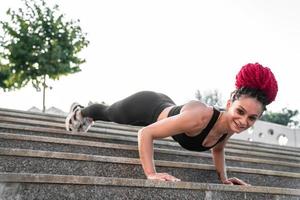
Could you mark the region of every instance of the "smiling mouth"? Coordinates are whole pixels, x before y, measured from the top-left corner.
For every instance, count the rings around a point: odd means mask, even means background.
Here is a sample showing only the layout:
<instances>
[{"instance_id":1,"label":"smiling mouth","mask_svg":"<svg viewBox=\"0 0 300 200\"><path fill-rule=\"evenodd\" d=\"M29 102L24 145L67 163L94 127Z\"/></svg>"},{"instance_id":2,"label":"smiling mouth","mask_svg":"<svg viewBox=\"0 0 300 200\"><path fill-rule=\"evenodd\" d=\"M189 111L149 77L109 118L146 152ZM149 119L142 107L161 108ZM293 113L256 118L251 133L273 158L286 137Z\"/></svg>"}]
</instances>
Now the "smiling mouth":
<instances>
[{"instance_id":1,"label":"smiling mouth","mask_svg":"<svg viewBox=\"0 0 300 200\"><path fill-rule=\"evenodd\" d=\"M246 128L243 126L237 125L239 124L235 121L234 122L235 127L239 130L244 130Z\"/></svg>"}]
</instances>

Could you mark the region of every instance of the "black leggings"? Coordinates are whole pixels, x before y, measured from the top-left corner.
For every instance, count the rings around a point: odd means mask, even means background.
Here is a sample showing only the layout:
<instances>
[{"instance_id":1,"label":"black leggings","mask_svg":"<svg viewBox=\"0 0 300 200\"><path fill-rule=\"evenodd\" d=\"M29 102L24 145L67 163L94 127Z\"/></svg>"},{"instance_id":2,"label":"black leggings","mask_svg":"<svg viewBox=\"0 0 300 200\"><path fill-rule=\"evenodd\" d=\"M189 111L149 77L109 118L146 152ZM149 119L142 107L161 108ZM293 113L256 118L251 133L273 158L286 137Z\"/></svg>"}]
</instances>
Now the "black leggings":
<instances>
[{"instance_id":1,"label":"black leggings","mask_svg":"<svg viewBox=\"0 0 300 200\"><path fill-rule=\"evenodd\" d=\"M89 106L85 108L81 111L83 117L89 117L96 121L96 120L109 121L124 124L142 126L146 126L155 122L156 122L159 115L165 108L176 104L167 96L163 94L150 91L143 91L134 94L122 100L118 101L110 106L108 106L101 104L94 104Z\"/></svg>"}]
</instances>

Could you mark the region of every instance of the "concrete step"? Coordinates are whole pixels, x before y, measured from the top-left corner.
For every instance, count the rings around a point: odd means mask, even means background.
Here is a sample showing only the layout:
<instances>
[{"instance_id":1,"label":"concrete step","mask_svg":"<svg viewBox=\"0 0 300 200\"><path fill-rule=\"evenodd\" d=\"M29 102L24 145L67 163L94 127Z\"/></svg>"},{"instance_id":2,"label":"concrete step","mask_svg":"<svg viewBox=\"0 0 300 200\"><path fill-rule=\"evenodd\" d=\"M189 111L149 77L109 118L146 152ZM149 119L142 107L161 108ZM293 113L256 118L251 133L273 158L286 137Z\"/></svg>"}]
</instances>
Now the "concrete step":
<instances>
[{"instance_id":1,"label":"concrete step","mask_svg":"<svg viewBox=\"0 0 300 200\"><path fill-rule=\"evenodd\" d=\"M88 199L92 200L99 199L107 200L116 199L172 199L176 200L181 199L187 199L191 200L195 199L214 200L216 199L229 200L237 199L242 200L273 200L300 200L300 191L295 189L268 187L249 187L233 186L214 184L197 183L187 182L161 182L139 179L117 178L101 177L83 176L61 175L52 174L0 173L0 193L1 199L5 200L18 198L23 200L40 199L48 200L59 199Z\"/></svg>"},{"instance_id":2,"label":"concrete step","mask_svg":"<svg viewBox=\"0 0 300 200\"><path fill-rule=\"evenodd\" d=\"M40 198L45 200L62 199L147 199L199 199L212 200L216 199L229 200L235 199L260 200L272 199L281 200L299 200L300 190L292 189L269 187L249 187L233 186L214 184L183 182L161 182L139 179L117 178L100 177L78 176L63 175L41 174L30 174L0 173L0 184L2 189L0 195L5 199L10 199L17 196L24 200ZM54 192L49 193L50 190Z\"/></svg>"},{"instance_id":3,"label":"concrete step","mask_svg":"<svg viewBox=\"0 0 300 200\"><path fill-rule=\"evenodd\" d=\"M23 121L21 120L20 122L25 124L29 122L29 123L33 122L33 124L36 124L35 121L41 121L41 124L45 125L46 124L42 122L49 122L49 125L56 126L57 126L64 129L65 127L64 125L66 116L49 114L39 113L30 112L14 110L12 111L8 110L4 110L4 112L0 107L0 116L2 116L0 121L5 121L10 123L13 122L13 119L23 119ZM137 132L141 127L138 126L124 125L114 123L110 122L101 121L97 122L96 122L94 126L102 128L109 128L128 131Z\"/></svg>"},{"instance_id":4,"label":"concrete step","mask_svg":"<svg viewBox=\"0 0 300 200\"><path fill-rule=\"evenodd\" d=\"M256 146L255 144L251 144L251 143L247 145L243 144L237 144L227 143L227 148L242 150L247 150L247 151L255 149L256 152L265 152L283 155L296 156L300 158L300 152L295 152L290 150L274 149L268 149L270 148ZM43 127L57 129L64 130L64 124L60 123L57 123L42 121L24 119L20 119L11 117L1 117L0 115L0 121L9 121L13 125L19 124L20 125L25 125ZM137 131L133 132L130 130L125 130L126 126L122 129L118 128L121 126L118 126L114 129L114 124L110 124L110 126L106 127L104 126L99 128L97 127L91 128L88 133L102 133L109 132L112 134L137 137ZM175 142L173 139L169 138L167 139L160 139L163 141L168 141Z\"/></svg>"},{"instance_id":5,"label":"concrete step","mask_svg":"<svg viewBox=\"0 0 300 200\"><path fill-rule=\"evenodd\" d=\"M16 110L6 109L0 108L0 121L16 124L16 123L36 125L38 126L51 127L60 129L64 129L64 124L65 116L48 114L38 113L29 112ZM300 148L287 147L275 145L263 144L265 143L251 142L231 139L226 147L231 148L256 148L258 151L263 149L268 151L277 150L282 153L284 152L288 153L292 153L298 156L300 155ZM142 127L123 125L117 124L109 122L101 122L96 123L90 130L90 132L105 132L106 129L111 129L120 130L122 131L117 131L117 134L130 135L136 135L137 131Z\"/></svg>"},{"instance_id":6,"label":"concrete step","mask_svg":"<svg viewBox=\"0 0 300 200\"><path fill-rule=\"evenodd\" d=\"M113 156L120 157L139 158L137 145L129 145L108 143L89 141L84 141L76 139L55 138L51 137L38 136L7 133L0 133L0 147L5 148L31 149L36 150L65 152L82 153L94 155ZM268 160L256 158L252 158L232 156L226 156L226 162L227 166L243 167L250 168L266 169L280 171L285 171L297 173L300 173L300 163L279 161L277 160ZM194 163L213 164L210 152L202 152L204 153L158 148L154 148L154 157L158 160L164 160L184 162Z\"/></svg>"},{"instance_id":7,"label":"concrete step","mask_svg":"<svg viewBox=\"0 0 300 200\"><path fill-rule=\"evenodd\" d=\"M210 152L201 153L186 151L170 138L154 141L155 161L158 172L168 172L184 181L177 183L153 181L146 180L138 157L136 133L142 127L128 126L107 122L96 123L88 133L71 133L64 130L64 116L25 112L0 108L0 199L129 199L203 199L207 200L218 199L300 199L300 152L300 148L283 147L237 140L230 140L226 149L227 170L229 176L236 176L256 186L247 187L220 185L213 165Z\"/></svg>"},{"instance_id":8,"label":"concrete step","mask_svg":"<svg viewBox=\"0 0 300 200\"><path fill-rule=\"evenodd\" d=\"M96 176L107 177L144 179L145 178L139 159L95 155L73 153L18 149L2 148L0 150L0 172L19 173L29 173L50 174L71 175ZM228 167L227 169L229 177L236 176L250 183L255 186L264 186L300 189L300 174L288 172L267 170L233 167ZM183 181L194 182L219 183L215 170L213 165L157 160L155 161L158 172L167 172L179 178Z\"/></svg>"},{"instance_id":9,"label":"concrete step","mask_svg":"<svg viewBox=\"0 0 300 200\"><path fill-rule=\"evenodd\" d=\"M112 130L112 134L108 128L106 132L102 134L98 133L73 133L62 130L53 129L53 128L36 127L21 125L16 125L6 124L0 123L0 131L3 132L15 133L20 134L35 135L53 137L63 138L78 139L84 141L106 142L111 143L122 144L137 145L137 140L136 136L127 136L113 134L116 132L116 130ZM236 156L252 158L259 158L269 160L274 160L290 162L295 162L300 163L300 158L296 156L292 155L282 155L274 153L267 153L251 150L253 149L246 150L242 150L226 148L226 155L232 156ZM165 140L154 140L154 146L158 148L170 149L177 150L185 150L180 147L177 143Z\"/></svg>"}]
</instances>

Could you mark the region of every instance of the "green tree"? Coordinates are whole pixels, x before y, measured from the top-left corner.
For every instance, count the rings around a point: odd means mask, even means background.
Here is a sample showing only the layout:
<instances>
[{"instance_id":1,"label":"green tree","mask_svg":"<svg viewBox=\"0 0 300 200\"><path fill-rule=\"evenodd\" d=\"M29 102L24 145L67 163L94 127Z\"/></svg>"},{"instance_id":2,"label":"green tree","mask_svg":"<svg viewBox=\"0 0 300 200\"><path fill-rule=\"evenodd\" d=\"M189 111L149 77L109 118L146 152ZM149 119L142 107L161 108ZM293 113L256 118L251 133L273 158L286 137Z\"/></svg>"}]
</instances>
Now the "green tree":
<instances>
[{"instance_id":1,"label":"green tree","mask_svg":"<svg viewBox=\"0 0 300 200\"><path fill-rule=\"evenodd\" d=\"M266 111L261 118L262 121L265 121L270 122L287 126L296 126L300 123L297 121L293 120L294 117L298 115L299 111L297 110L292 110L285 108L283 108L281 112L278 112Z\"/></svg>"},{"instance_id":2,"label":"green tree","mask_svg":"<svg viewBox=\"0 0 300 200\"><path fill-rule=\"evenodd\" d=\"M43 111L45 111L45 91L48 86L46 82L47 78L54 80L58 80L63 75L75 73L80 71L79 65L86 61L78 57L78 53L89 44L84 34L78 24L79 20L75 21L64 21L64 14L58 14L59 9L57 4L52 9L47 6L44 0L38 0L38 2L28 0L24 0L25 8L20 8L16 11L8 9L7 14L10 18L9 22L0 21L3 31L3 36L0 37L0 86L4 91L8 91L22 88L31 82L34 87L39 91L43 87Z\"/></svg>"},{"instance_id":3,"label":"green tree","mask_svg":"<svg viewBox=\"0 0 300 200\"><path fill-rule=\"evenodd\" d=\"M195 94L196 99L197 99L208 105L212 106L216 106L219 107L223 106L223 102L221 93L216 89L215 90L211 90L205 91L201 93L200 90L197 90Z\"/></svg>"}]
</instances>

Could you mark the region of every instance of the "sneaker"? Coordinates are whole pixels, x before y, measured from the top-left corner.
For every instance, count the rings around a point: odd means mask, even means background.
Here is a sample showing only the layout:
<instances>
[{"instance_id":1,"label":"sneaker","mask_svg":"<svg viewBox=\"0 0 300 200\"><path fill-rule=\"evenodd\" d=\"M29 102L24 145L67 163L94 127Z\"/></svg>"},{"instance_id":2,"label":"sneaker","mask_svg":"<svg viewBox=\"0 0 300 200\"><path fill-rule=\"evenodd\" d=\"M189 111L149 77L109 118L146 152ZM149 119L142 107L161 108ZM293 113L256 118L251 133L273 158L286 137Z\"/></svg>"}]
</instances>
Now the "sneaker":
<instances>
[{"instance_id":1,"label":"sneaker","mask_svg":"<svg viewBox=\"0 0 300 200\"><path fill-rule=\"evenodd\" d=\"M71 106L70 111L65 121L66 129L67 131L78 132L87 132L90 127L92 126L93 122L92 118L86 117L82 117L81 113L80 113L83 106L82 106L77 103L73 103Z\"/></svg>"}]
</instances>

